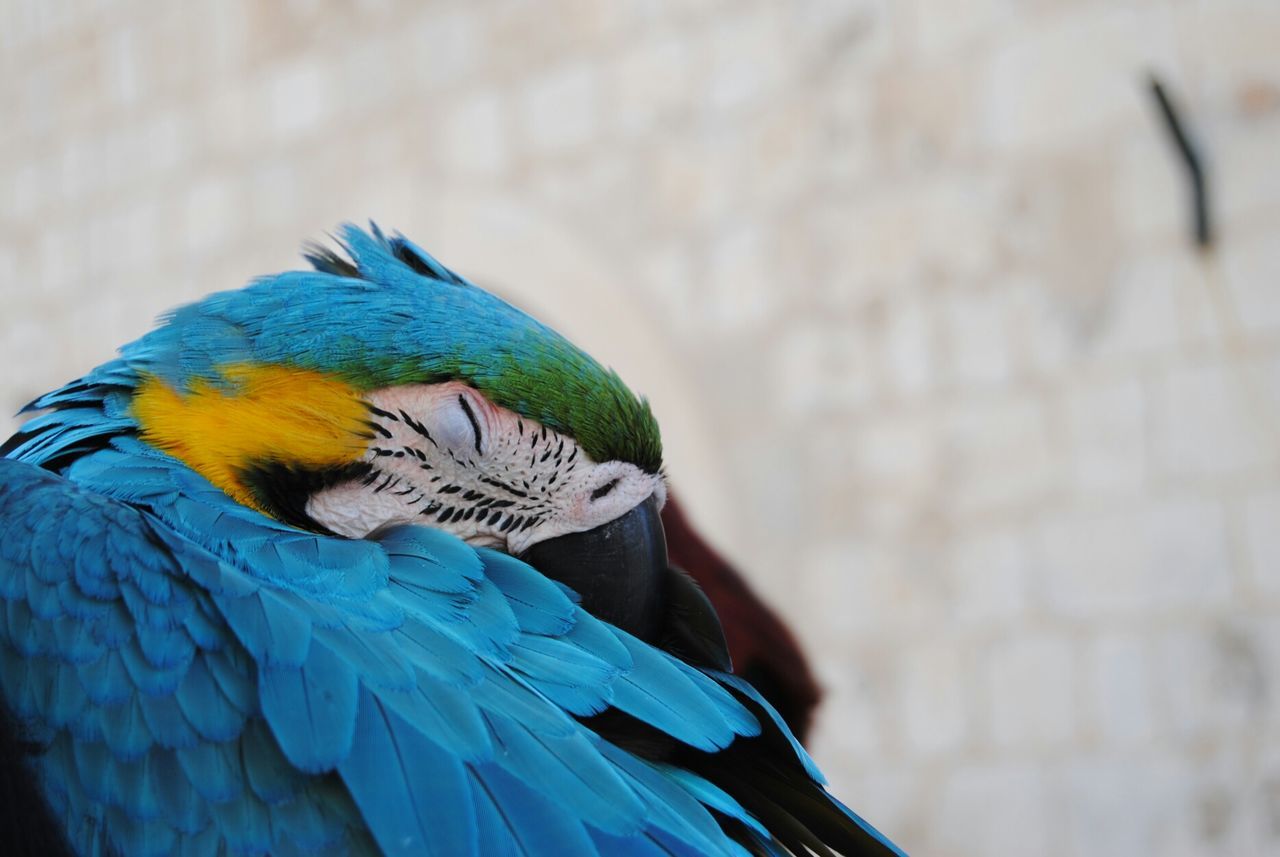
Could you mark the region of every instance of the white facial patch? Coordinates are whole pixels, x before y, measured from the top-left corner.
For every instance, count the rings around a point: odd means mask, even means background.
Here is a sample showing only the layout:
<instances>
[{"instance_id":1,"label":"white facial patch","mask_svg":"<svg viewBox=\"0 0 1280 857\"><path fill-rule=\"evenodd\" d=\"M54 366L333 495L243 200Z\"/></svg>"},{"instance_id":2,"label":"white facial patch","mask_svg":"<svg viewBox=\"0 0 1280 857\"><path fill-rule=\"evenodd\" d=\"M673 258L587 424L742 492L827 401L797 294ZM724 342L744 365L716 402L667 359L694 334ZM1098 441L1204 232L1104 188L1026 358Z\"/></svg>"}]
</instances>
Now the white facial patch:
<instances>
[{"instance_id":1,"label":"white facial patch","mask_svg":"<svg viewBox=\"0 0 1280 857\"><path fill-rule=\"evenodd\" d=\"M447 530L472 543L499 546L514 555L541 541L565 534L593 529L626 513L653 494L665 503L665 485L661 477L622 461L594 462L573 439L494 404L466 384L449 382L384 388L367 395L375 435L363 459L371 468L365 477L317 492L307 502L307 512L315 521L344 536L359 538L385 524L412 522Z\"/></svg>"}]
</instances>

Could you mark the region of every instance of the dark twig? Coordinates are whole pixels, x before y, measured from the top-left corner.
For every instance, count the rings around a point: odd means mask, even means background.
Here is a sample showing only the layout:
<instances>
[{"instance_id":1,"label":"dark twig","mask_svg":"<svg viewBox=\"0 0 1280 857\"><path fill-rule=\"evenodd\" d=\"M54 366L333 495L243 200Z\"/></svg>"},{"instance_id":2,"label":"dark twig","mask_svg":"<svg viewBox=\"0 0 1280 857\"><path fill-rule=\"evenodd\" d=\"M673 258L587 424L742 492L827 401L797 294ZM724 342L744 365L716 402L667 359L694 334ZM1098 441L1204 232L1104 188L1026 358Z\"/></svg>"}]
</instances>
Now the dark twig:
<instances>
[{"instance_id":1,"label":"dark twig","mask_svg":"<svg viewBox=\"0 0 1280 857\"><path fill-rule=\"evenodd\" d=\"M1176 146L1187 171L1191 186L1194 223L1194 238L1200 249L1209 249L1213 239L1210 223L1210 215L1204 169L1200 157L1188 138L1177 109L1159 79L1153 75L1150 79L1150 88L1160 110L1166 129Z\"/></svg>"}]
</instances>

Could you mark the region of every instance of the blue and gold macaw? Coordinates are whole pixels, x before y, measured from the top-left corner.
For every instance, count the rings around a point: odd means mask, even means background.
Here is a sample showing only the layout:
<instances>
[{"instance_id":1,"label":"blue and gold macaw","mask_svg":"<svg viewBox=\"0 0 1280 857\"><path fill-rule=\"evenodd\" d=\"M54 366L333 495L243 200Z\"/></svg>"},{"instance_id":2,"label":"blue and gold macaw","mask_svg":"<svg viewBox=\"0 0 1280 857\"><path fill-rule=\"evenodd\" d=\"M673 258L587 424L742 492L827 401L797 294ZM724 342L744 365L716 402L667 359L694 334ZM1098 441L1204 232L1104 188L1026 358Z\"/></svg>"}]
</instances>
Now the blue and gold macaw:
<instances>
[{"instance_id":1,"label":"blue and gold macaw","mask_svg":"<svg viewBox=\"0 0 1280 857\"><path fill-rule=\"evenodd\" d=\"M31 404L39 413L0 449L0 673L6 722L0 727L5 853L152 854L340 854L437 855L900 854L884 837L825 792L820 773L762 697L731 673L718 620L696 585L668 565L658 511L665 495L658 428L646 403L563 337L456 275L403 237L345 227L345 254L313 247L313 271L283 273L179 309L113 360Z\"/></svg>"}]
</instances>

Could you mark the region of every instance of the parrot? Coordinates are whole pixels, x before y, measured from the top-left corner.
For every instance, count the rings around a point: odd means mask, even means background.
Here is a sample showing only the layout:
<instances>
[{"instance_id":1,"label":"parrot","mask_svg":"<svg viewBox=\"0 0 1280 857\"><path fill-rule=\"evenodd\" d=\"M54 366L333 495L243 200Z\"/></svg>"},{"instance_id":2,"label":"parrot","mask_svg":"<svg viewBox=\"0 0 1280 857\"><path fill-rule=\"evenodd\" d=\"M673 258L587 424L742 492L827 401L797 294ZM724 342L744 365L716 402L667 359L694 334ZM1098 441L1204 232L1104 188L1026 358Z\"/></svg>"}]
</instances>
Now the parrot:
<instances>
[{"instance_id":1,"label":"parrot","mask_svg":"<svg viewBox=\"0 0 1280 857\"><path fill-rule=\"evenodd\" d=\"M174 310L111 360L26 406L32 415L0 449L0 849L4 854L557 855L901 855L901 849L827 791L820 771L767 699L732 670L722 626L702 590L669 561L660 516L667 492L661 438L651 407L612 372L556 332L447 268L403 234L344 224L333 243L304 249L310 268L271 275Z\"/></svg>"}]
</instances>

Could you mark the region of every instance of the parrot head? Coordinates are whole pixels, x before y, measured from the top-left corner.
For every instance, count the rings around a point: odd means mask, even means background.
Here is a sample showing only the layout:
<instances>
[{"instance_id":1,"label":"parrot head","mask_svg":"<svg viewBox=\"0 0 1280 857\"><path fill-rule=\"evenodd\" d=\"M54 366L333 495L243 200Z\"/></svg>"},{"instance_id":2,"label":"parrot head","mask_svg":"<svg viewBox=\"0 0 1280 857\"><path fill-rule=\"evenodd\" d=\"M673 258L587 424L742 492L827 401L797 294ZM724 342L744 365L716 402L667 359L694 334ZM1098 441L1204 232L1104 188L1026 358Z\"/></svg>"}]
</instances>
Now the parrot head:
<instances>
[{"instance_id":1,"label":"parrot head","mask_svg":"<svg viewBox=\"0 0 1280 857\"><path fill-rule=\"evenodd\" d=\"M242 290L219 293L170 314L159 328L121 351L139 378L130 406L142 439L188 464L236 500L291 525L357 539L390 525L418 522L449 531L468 542L521 556L547 574L598 600L592 610L625 626L645 612L643 593L666 571L666 548L658 513L665 499L660 435L649 406L606 369L553 330L453 273L407 239L348 226L340 234L349 259L321 247L308 251L314 270L265 277Z\"/></svg>"}]
</instances>

